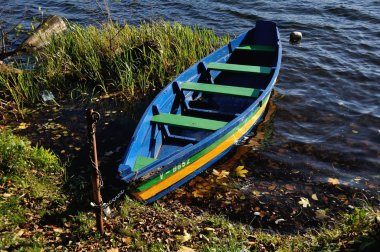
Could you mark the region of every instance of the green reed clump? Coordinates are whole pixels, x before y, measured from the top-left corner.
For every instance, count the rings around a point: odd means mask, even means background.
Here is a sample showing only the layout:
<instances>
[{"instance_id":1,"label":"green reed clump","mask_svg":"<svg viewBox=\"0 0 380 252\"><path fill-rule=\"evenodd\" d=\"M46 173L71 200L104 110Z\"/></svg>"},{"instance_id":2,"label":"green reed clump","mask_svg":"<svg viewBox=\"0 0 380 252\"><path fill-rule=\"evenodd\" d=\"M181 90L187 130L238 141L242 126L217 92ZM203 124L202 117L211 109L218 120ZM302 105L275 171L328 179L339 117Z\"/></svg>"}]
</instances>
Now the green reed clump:
<instances>
[{"instance_id":1,"label":"green reed clump","mask_svg":"<svg viewBox=\"0 0 380 252\"><path fill-rule=\"evenodd\" d=\"M0 73L0 101L2 100L9 101L13 101L16 105L19 111L23 107L24 102L28 102L32 103L37 101L40 88L36 81L34 77L33 78L34 73L30 71L25 71L17 73Z\"/></svg>"},{"instance_id":2,"label":"green reed clump","mask_svg":"<svg viewBox=\"0 0 380 252\"><path fill-rule=\"evenodd\" d=\"M106 24L99 28L92 26L84 27L74 24L69 31L55 37L48 46L35 55L35 64L32 71L27 71L16 74L0 74L0 91L20 106L26 102L32 103L38 100L42 90L51 90L58 98L74 92L96 94L121 91L128 97L134 97L150 93L155 89L163 87L184 70L197 61L228 42L229 37L219 37L211 30L202 28L185 26L178 23L172 23L161 21L151 23L143 23L138 26L121 25L112 23Z\"/></svg>"},{"instance_id":3,"label":"green reed clump","mask_svg":"<svg viewBox=\"0 0 380 252\"><path fill-rule=\"evenodd\" d=\"M39 56L43 63L43 68L46 86L58 88L61 90L78 87L93 91L100 90L105 93L111 91L122 91L129 95L144 94L155 88L159 88L165 85L177 75L201 58L205 56L228 41L228 37L220 38L211 30L187 27L177 23L172 23L160 21L155 23L144 23L137 27L133 26L113 24L106 24L99 29L92 26L86 27L76 26L69 32L58 36Z\"/></svg>"}]
</instances>

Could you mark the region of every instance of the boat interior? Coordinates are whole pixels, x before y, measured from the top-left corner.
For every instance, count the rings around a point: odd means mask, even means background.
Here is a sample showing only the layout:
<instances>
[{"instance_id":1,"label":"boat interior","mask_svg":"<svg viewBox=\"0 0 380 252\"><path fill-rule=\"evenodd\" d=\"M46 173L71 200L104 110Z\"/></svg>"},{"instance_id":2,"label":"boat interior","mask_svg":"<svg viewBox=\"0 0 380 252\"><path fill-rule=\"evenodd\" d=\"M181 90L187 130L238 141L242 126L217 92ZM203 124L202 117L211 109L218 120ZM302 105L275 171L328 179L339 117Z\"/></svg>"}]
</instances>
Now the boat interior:
<instances>
[{"instance_id":1,"label":"boat interior","mask_svg":"<svg viewBox=\"0 0 380 252\"><path fill-rule=\"evenodd\" d=\"M149 107L135 134L140 137L133 139L125 162L131 167L133 171L137 171L151 163L179 152L184 149L201 141L226 125L237 117L258 99L263 99L261 95L271 80L277 63L278 53L278 38L276 26L273 22L257 22L255 28L237 38L227 45L202 60L182 74L159 94Z\"/></svg>"}]
</instances>

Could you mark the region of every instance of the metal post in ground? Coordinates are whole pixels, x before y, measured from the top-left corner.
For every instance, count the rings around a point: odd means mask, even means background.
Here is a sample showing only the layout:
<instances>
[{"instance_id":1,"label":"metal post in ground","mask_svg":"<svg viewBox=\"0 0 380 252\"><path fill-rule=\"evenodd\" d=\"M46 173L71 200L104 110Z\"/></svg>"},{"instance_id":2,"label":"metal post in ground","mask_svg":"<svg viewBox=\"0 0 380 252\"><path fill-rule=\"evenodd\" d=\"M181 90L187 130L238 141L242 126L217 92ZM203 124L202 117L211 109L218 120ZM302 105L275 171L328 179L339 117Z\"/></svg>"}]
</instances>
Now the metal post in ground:
<instances>
[{"instance_id":1,"label":"metal post in ground","mask_svg":"<svg viewBox=\"0 0 380 252\"><path fill-rule=\"evenodd\" d=\"M96 124L100 118L100 115L92 109L87 109L86 113L87 125L88 137L89 151L89 155L92 165L92 174L91 179L92 181L93 199L96 206L95 208L97 228L100 234L104 235L104 229L102 213L102 204L103 204L100 191L101 183L101 179L98 164L97 153L96 138L95 134L96 130Z\"/></svg>"}]
</instances>

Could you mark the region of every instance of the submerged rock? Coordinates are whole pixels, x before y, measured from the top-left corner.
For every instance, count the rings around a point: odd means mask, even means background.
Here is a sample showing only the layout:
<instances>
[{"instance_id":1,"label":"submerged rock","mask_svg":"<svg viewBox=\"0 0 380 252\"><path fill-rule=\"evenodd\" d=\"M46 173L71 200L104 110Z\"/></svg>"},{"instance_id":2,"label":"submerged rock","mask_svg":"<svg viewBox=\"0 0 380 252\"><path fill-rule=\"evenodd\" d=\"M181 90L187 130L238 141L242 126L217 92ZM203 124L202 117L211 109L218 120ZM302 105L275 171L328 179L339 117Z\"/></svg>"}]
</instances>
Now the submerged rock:
<instances>
[{"instance_id":1,"label":"submerged rock","mask_svg":"<svg viewBox=\"0 0 380 252\"><path fill-rule=\"evenodd\" d=\"M34 51L39 49L47 45L54 34L61 33L67 29L67 25L65 19L59 16L54 15L46 18L35 30L19 47L16 51Z\"/></svg>"}]
</instances>

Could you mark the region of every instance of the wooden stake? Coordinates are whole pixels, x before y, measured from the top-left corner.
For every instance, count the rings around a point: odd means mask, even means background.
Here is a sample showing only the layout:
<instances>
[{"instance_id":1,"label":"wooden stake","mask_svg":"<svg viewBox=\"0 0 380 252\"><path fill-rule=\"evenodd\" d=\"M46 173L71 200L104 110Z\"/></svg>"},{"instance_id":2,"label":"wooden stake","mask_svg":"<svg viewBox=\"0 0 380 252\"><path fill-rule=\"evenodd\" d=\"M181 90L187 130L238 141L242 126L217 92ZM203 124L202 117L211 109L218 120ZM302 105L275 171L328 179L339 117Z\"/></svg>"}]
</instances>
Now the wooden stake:
<instances>
[{"instance_id":1,"label":"wooden stake","mask_svg":"<svg viewBox=\"0 0 380 252\"><path fill-rule=\"evenodd\" d=\"M95 208L97 228L100 234L104 235L104 228L103 221L101 203L102 205L102 200L100 192L100 175L98 167L96 140L95 131L96 133L96 123L100 118L99 113L95 112L91 109L87 109L86 113L87 125L88 135L89 151L89 155L92 165L92 174L91 178L92 182L93 198L94 202L98 207Z\"/></svg>"}]
</instances>

